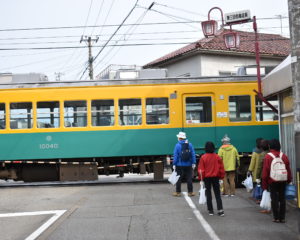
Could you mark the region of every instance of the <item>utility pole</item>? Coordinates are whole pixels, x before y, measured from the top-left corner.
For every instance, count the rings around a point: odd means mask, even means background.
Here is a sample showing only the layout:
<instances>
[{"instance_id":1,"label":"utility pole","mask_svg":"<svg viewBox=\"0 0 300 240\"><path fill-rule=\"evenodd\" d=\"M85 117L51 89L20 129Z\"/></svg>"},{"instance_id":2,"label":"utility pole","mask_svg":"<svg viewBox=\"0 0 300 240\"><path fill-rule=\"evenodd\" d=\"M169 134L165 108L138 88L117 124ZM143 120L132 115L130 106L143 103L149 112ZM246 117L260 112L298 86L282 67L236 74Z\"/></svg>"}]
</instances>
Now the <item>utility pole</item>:
<instances>
[{"instance_id":1,"label":"utility pole","mask_svg":"<svg viewBox=\"0 0 300 240\"><path fill-rule=\"evenodd\" d=\"M56 81L60 81L61 80L61 76L65 74L61 72L55 72L55 79Z\"/></svg>"},{"instance_id":2,"label":"utility pole","mask_svg":"<svg viewBox=\"0 0 300 240\"><path fill-rule=\"evenodd\" d=\"M295 148L296 166L297 172L297 176L294 176L294 179L296 179L296 184L298 188L298 229L300 233L300 146L300 87L300 48L299 44L300 38L300 0L288 0L289 12L290 33L291 39L291 47L292 45L291 54L293 60L291 65L292 71L293 90L294 108L294 126Z\"/></svg>"},{"instance_id":3,"label":"utility pole","mask_svg":"<svg viewBox=\"0 0 300 240\"><path fill-rule=\"evenodd\" d=\"M94 61L92 54L92 41L97 42L99 38L98 37L93 39L91 38L93 37L82 36L80 42L80 43L83 42L83 41L88 43L88 55L89 73L90 80L93 80L94 79L93 72L93 59Z\"/></svg>"}]
</instances>

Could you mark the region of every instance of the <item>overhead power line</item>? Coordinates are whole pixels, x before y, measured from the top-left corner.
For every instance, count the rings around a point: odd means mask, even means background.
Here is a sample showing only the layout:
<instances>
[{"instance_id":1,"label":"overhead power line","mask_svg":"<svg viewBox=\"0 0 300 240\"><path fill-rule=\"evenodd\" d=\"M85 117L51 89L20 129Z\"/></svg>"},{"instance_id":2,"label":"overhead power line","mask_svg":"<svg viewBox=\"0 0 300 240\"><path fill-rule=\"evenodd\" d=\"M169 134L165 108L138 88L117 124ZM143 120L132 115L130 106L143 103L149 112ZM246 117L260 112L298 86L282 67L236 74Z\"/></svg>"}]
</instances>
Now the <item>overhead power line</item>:
<instances>
[{"instance_id":1,"label":"overhead power line","mask_svg":"<svg viewBox=\"0 0 300 240\"><path fill-rule=\"evenodd\" d=\"M116 27L120 25L114 24L108 24L106 25L99 25L79 26L67 26L51 27L47 27L27 28L16 28L4 29L0 29L0 32L2 32L9 31L7 32L16 31L35 31L46 30L69 29L88 28L107 27ZM195 23L199 24L200 22L204 20L197 20L193 21L188 21L168 22L156 22L142 23L138 25L144 26L151 25L161 25L176 24ZM278 18L274 17L270 18L257 18L257 20L272 20L277 19L278 21ZM124 24L121 26L133 26L138 24L133 24L128 23L130 24ZM282 19L286 19L289 17L282 17Z\"/></svg>"},{"instance_id":2,"label":"overhead power line","mask_svg":"<svg viewBox=\"0 0 300 240\"><path fill-rule=\"evenodd\" d=\"M109 42L114 36L123 25L128 18L136 7L139 0L137 0L135 4L128 14L124 19L121 24L120 24L112 35L108 40L102 47L98 53L93 60L94 62L95 60L100 54ZM82 74L80 78L80 80L85 73L88 68L89 67L86 67Z\"/></svg>"},{"instance_id":3,"label":"overhead power line","mask_svg":"<svg viewBox=\"0 0 300 240\"><path fill-rule=\"evenodd\" d=\"M92 48L99 48L107 47L126 46L131 46L129 47L137 46L166 45L171 45L188 44L197 43L195 42L163 42L159 43L142 43L122 44L110 44L99 46L92 46ZM27 50L44 50L63 49L69 49L82 48L86 48L89 46L61 46L59 47L43 47L23 48L0 48L0 51L6 51ZM272 41L286 41L290 39L284 38L272 38L274 39L269 39L263 40L265 39L260 39L259 42ZM244 42L254 42L254 38L253 40L241 40ZM221 41L219 42L205 43L206 45L211 44L221 43Z\"/></svg>"}]
</instances>

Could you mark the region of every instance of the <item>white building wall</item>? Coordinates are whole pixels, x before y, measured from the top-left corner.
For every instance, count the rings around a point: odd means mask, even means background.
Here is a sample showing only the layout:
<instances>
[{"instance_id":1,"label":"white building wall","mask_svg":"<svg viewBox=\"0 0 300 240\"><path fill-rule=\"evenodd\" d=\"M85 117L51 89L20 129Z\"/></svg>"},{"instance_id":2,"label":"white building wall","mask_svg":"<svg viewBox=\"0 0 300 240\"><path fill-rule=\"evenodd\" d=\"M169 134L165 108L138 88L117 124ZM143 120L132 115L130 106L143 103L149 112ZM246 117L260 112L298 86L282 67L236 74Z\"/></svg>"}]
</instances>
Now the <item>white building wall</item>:
<instances>
[{"instance_id":1,"label":"white building wall","mask_svg":"<svg viewBox=\"0 0 300 240\"><path fill-rule=\"evenodd\" d=\"M194 77L201 76L201 56L199 55L197 56L193 56L179 60L175 62L173 62L167 65L164 65L163 68L167 68L168 72L168 77Z\"/></svg>"},{"instance_id":2,"label":"white building wall","mask_svg":"<svg viewBox=\"0 0 300 240\"><path fill-rule=\"evenodd\" d=\"M202 71L202 76L218 76L220 72L232 72L236 73L238 68L242 66L249 65L256 65L256 61L254 57L233 56L219 55L202 55L201 67ZM271 59L267 59L261 58L260 63L261 66L274 66L278 65L281 61L282 60Z\"/></svg>"},{"instance_id":3,"label":"white building wall","mask_svg":"<svg viewBox=\"0 0 300 240\"><path fill-rule=\"evenodd\" d=\"M199 55L190 56L187 58L180 59L176 61L160 66L162 68L166 68L168 71L168 77L184 77L213 76L219 76L221 72L229 72L236 73L238 68L242 66L251 65L256 65L255 57L234 56L203 54ZM261 66L276 66L283 60L261 58L260 62ZM255 67L254 70L253 74L256 74Z\"/></svg>"}]
</instances>

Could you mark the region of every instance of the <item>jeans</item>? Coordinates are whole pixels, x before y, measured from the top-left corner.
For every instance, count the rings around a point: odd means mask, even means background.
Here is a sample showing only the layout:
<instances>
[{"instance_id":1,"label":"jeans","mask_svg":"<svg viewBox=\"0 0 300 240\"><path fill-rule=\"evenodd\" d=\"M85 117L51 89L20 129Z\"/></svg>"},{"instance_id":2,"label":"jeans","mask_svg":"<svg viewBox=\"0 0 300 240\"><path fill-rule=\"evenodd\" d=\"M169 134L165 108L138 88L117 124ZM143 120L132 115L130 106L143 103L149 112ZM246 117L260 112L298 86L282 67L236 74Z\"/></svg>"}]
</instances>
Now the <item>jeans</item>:
<instances>
[{"instance_id":1,"label":"jeans","mask_svg":"<svg viewBox=\"0 0 300 240\"><path fill-rule=\"evenodd\" d=\"M279 220L283 220L285 219L286 203L285 196L285 192L286 182L274 182L270 184L270 188L271 202L272 210L274 219Z\"/></svg>"},{"instance_id":2,"label":"jeans","mask_svg":"<svg viewBox=\"0 0 300 240\"><path fill-rule=\"evenodd\" d=\"M204 179L204 180L206 191L205 190L207 201L207 205L208 211L213 211L212 197L211 190L211 186L213 189L216 200L218 210L223 210L223 207L221 197L220 189L219 178L217 177L208 177Z\"/></svg>"},{"instance_id":3,"label":"jeans","mask_svg":"<svg viewBox=\"0 0 300 240\"><path fill-rule=\"evenodd\" d=\"M192 167L190 166L176 166L176 169L177 175L180 175L180 177L177 182L176 185L176 192L181 192L181 186L182 178L185 177L187 184L188 192L193 192L192 175Z\"/></svg>"}]
</instances>

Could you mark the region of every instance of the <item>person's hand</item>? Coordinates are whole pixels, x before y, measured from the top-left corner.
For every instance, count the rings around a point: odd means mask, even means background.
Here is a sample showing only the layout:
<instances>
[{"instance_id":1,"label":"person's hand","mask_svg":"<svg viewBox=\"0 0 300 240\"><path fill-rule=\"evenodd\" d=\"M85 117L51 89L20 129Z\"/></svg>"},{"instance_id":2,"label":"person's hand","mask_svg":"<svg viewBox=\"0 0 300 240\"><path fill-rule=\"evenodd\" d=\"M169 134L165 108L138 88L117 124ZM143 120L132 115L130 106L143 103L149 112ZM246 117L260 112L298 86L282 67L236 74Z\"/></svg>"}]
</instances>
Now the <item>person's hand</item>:
<instances>
[{"instance_id":1,"label":"person's hand","mask_svg":"<svg viewBox=\"0 0 300 240\"><path fill-rule=\"evenodd\" d=\"M223 184L223 180L220 179L219 182L219 184Z\"/></svg>"},{"instance_id":2,"label":"person's hand","mask_svg":"<svg viewBox=\"0 0 300 240\"><path fill-rule=\"evenodd\" d=\"M174 164L173 166L173 170L175 171L176 170L176 166Z\"/></svg>"},{"instance_id":3,"label":"person's hand","mask_svg":"<svg viewBox=\"0 0 300 240\"><path fill-rule=\"evenodd\" d=\"M247 176L248 178L251 174L252 175L251 171L247 171Z\"/></svg>"},{"instance_id":4,"label":"person's hand","mask_svg":"<svg viewBox=\"0 0 300 240\"><path fill-rule=\"evenodd\" d=\"M200 186L204 186L204 181L200 181Z\"/></svg>"},{"instance_id":5,"label":"person's hand","mask_svg":"<svg viewBox=\"0 0 300 240\"><path fill-rule=\"evenodd\" d=\"M195 169L195 166L197 165L193 164L192 165L192 169Z\"/></svg>"}]
</instances>

